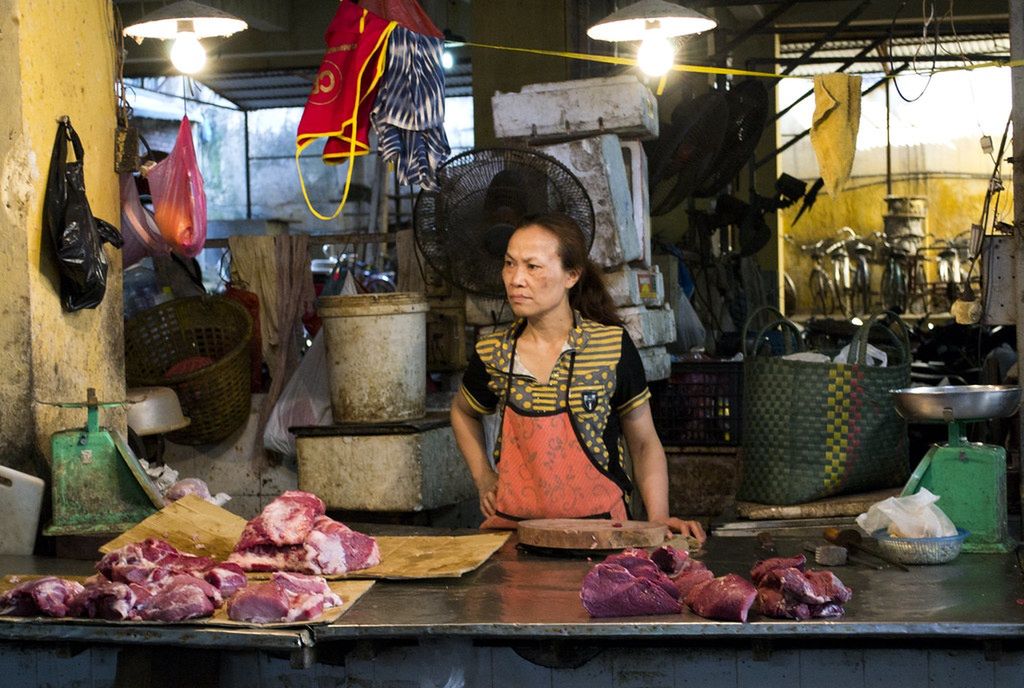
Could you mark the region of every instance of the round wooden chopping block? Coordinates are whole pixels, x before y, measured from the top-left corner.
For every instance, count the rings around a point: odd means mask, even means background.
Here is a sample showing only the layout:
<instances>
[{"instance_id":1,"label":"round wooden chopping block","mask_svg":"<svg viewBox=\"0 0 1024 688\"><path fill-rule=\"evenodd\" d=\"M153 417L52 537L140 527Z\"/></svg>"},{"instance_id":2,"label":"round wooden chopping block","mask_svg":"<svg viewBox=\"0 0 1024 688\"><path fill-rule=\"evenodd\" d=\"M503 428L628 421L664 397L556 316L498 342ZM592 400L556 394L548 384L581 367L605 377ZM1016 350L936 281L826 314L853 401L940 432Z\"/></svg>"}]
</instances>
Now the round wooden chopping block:
<instances>
[{"instance_id":1,"label":"round wooden chopping block","mask_svg":"<svg viewBox=\"0 0 1024 688\"><path fill-rule=\"evenodd\" d=\"M518 523L518 538L520 543L531 546L556 549L598 550L658 546L664 543L669 535L667 527L662 524L642 521L624 521L589 519L535 519Z\"/></svg>"}]
</instances>

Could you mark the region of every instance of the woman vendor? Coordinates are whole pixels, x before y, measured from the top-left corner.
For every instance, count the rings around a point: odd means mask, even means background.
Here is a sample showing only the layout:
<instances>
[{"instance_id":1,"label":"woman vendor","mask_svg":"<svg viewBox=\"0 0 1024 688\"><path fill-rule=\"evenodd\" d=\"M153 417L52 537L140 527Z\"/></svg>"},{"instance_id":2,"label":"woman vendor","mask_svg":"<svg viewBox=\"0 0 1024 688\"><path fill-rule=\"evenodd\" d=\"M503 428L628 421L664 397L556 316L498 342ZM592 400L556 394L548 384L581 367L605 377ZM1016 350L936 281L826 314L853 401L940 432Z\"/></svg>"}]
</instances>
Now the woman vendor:
<instances>
[{"instance_id":1,"label":"woman vendor","mask_svg":"<svg viewBox=\"0 0 1024 688\"><path fill-rule=\"evenodd\" d=\"M451 419L454 435L478 488L484 528L514 528L516 521L533 518L629 518L633 484L624 467L622 439L628 444L635 481L649 520L663 523L673 530L703 541L705 536L699 523L671 517L668 511L668 484L666 456L654 428L640 355L623 327L597 268L588 258L584 235L574 221L561 214L531 217L511 235L504 259L503 276L507 298L517 319L508 327L480 339L452 406ZM501 423L494 451L495 472L486 454L482 416L498 412Z\"/></svg>"}]
</instances>

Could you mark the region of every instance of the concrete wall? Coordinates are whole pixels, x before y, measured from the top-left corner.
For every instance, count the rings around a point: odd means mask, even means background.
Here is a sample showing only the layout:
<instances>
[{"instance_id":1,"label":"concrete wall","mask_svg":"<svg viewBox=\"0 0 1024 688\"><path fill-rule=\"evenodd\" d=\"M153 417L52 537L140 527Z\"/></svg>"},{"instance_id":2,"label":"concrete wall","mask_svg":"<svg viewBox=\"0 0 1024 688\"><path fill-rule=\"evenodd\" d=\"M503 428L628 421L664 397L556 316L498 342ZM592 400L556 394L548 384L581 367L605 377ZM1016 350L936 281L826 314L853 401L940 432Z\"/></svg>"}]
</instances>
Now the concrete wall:
<instances>
[{"instance_id":1,"label":"concrete wall","mask_svg":"<svg viewBox=\"0 0 1024 688\"><path fill-rule=\"evenodd\" d=\"M94 214L119 225L118 183L113 170L113 143L115 123L113 18L110 3L105 0L1 0L0 5L0 91L6 95L0 118L0 268L6 276L0 299L0 364L5 369L0 386L0 439L6 450L0 461L12 467L37 473L46 471L35 458L48 452L50 434L57 429L85 423L83 411L61 411L32 400L82 400L88 387L96 387L100 399L121 399L124 395L121 270L119 251L106 248L111 265L106 298L98 309L69 314L62 313L57 292L56 267L41 222L46 178L58 117L69 115L85 146L86 187ZM123 412L104 417L105 424L123 427Z\"/></svg>"}]
</instances>

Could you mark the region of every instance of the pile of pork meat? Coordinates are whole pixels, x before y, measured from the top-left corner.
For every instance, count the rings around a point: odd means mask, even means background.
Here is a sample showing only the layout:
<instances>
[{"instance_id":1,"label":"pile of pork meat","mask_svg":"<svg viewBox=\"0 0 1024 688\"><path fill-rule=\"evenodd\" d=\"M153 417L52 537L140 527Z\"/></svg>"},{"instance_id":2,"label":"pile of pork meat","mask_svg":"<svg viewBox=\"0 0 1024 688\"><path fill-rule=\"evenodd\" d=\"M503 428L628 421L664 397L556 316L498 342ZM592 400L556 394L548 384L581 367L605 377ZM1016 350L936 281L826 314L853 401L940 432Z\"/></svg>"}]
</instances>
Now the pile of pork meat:
<instances>
[{"instance_id":1,"label":"pile of pork meat","mask_svg":"<svg viewBox=\"0 0 1024 688\"><path fill-rule=\"evenodd\" d=\"M763 616L798 620L843 616L845 603L851 599L853 593L832 572L820 570L805 570L806 559L803 555L787 558L773 558L758 562L750 572L753 583L734 573L718 577L703 563L690 557L686 551L664 546L649 554L645 550L631 549L609 556L586 574L582 582L581 599L584 607L592 617L610 617L673 614L681 613L684 605L698 616L717 620L746 622L752 608Z\"/></svg>"},{"instance_id":2,"label":"pile of pork meat","mask_svg":"<svg viewBox=\"0 0 1024 688\"><path fill-rule=\"evenodd\" d=\"M343 604L320 574L335 574L372 566L381 561L376 541L326 517L323 501L309 493L290 490L269 504L260 515L248 522L234 553L225 562L181 552L164 540L150 539L109 552L96 565L96 573L82 583L52 576L24 581L0 596L0 615L92 618L116 621L151 621L178 622L210 616L226 602L230 619L257 623L302 621L316 618L328 609ZM248 585L245 571L273 571L269 582Z\"/></svg>"}]
</instances>

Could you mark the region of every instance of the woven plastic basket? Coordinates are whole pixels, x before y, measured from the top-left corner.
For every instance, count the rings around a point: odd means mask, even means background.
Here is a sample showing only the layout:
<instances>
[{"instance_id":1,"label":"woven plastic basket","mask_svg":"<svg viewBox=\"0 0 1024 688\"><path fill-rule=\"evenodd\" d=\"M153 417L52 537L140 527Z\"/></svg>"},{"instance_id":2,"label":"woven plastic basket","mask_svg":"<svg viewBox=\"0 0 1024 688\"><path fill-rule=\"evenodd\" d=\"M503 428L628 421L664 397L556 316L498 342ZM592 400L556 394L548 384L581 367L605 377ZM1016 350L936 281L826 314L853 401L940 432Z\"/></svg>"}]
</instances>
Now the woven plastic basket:
<instances>
[{"instance_id":1,"label":"woven plastic basket","mask_svg":"<svg viewBox=\"0 0 1024 688\"><path fill-rule=\"evenodd\" d=\"M129 387L152 386L170 386L177 392L184 414L192 420L186 429L167 435L172 442L193 445L214 443L226 438L248 420L251 404L249 345L252 329L252 320L244 308L236 302L216 296L200 296L171 301L138 313L125 323L126 374Z\"/></svg>"}]
</instances>

